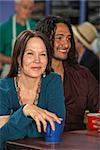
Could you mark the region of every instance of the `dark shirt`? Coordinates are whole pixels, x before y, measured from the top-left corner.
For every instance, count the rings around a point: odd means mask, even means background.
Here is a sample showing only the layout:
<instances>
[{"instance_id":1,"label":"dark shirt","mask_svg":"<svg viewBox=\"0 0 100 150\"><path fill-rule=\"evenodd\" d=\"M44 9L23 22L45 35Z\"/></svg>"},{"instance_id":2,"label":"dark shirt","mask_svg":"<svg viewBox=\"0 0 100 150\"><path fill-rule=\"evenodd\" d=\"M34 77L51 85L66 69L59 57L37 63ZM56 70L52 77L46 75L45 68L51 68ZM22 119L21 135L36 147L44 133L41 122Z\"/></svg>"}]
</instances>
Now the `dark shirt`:
<instances>
[{"instance_id":1,"label":"dark shirt","mask_svg":"<svg viewBox=\"0 0 100 150\"><path fill-rule=\"evenodd\" d=\"M65 104L67 109L66 110L66 116L65 127L65 131L71 130L84 129L85 129L84 120L84 116L85 110L89 110L90 112L94 112L98 111L99 107L99 87L98 83L94 77L88 69L78 64L73 67L70 66L66 64L66 65L64 64L64 83Z\"/></svg>"},{"instance_id":2,"label":"dark shirt","mask_svg":"<svg viewBox=\"0 0 100 150\"><path fill-rule=\"evenodd\" d=\"M94 76L99 83L100 83L99 76L99 61L100 63L99 57L90 50L86 49L81 59L80 64L88 68Z\"/></svg>"}]
</instances>

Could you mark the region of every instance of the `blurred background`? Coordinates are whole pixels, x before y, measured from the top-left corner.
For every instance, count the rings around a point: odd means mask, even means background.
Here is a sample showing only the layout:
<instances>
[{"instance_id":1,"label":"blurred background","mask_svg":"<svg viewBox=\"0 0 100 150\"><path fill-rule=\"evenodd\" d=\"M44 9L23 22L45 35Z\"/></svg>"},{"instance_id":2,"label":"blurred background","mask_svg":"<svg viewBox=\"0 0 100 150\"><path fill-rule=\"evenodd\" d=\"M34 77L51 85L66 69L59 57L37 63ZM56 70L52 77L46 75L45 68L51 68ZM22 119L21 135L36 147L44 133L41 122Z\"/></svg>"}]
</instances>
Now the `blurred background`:
<instances>
[{"instance_id":1,"label":"blurred background","mask_svg":"<svg viewBox=\"0 0 100 150\"><path fill-rule=\"evenodd\" d=\"M97 29L100 33L100 1L98 0L66 0L34 0L35 2L35 6L32 13L32 18L38 21L38 20L44 16L51 15L59 15L64 17L70 21L70 23L74 24L78 24L85 21L88 21L96 26ZM0 24L6 21L10 16L14 14L15 8L15 4L14 0L0 0Z\"/></svg>"}]
</instances>

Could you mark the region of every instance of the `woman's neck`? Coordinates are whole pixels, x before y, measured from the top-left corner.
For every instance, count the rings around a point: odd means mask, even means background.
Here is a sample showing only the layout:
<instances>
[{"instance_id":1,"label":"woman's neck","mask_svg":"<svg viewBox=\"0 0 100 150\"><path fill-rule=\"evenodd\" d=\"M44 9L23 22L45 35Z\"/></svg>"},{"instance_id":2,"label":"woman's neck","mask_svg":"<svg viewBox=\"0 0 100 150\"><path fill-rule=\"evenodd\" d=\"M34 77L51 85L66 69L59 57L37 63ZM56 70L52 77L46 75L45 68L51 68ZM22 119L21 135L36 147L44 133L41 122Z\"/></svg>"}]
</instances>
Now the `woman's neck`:
<instances>
[{"instance_id":1,"label":"woman's neck","mask_svg":"<svg viewBox=\"0 0 100 150\"><path fill-rule=\"evenodd\" d=\"M16 89L20 105L29 104L33 104L33 102L36 106L37 105L40 91L41 85L41 80L40 76L39 78L31 78L21 74L21 76L16 78L15 77L16 85Z\"/></svg>"},{"instance_id":2,"label":"woman's neck","mask_svg":"<svg viewBox=\"0 0 100 150\"><path fill-rule=\"evenodd\" d=\"M21 77L17 77L20 78L18 80L20 84L20 85L29 90L33 89L36 85L37 86L40 81L41 78L40 77L38 78L33 78L27 77L23 75L19 76Z\"/></svg>"}]
</instances>

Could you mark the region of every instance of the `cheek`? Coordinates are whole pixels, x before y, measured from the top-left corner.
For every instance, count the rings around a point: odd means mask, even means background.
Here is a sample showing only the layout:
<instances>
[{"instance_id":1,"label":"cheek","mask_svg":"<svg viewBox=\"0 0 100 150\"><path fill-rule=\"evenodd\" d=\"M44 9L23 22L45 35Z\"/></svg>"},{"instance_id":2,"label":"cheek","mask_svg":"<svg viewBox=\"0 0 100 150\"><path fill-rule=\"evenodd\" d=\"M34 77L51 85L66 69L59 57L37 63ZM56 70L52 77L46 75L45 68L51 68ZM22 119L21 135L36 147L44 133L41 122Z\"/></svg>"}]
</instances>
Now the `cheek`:
<instances>
[{"instance_id":1,"label":"cheek","mask_svg":"<svg viewBox=\"0 0 100 150\"><path fill-rule=\"evenodd\" d=\"M69 50L71 47L71 41L69 44Z\"/></svg>"},{"instance_id":2,"label":"cheek","mask_svg":"<svg viewBox=\"0 0 100 150\"><path fill-rule=\"evenodd\" d=\"M41 60L42 66L44 68L46 68L48 61L47 57L45 60L45 58Z\"/></svg>"},{"instance_id":3,"label":"cheek","mask_svg":"<svg viewBox=\"0 0 100 150\"><path fill-rule=\"evenodd\" d=\"M55 53L56 52L58 47L59 47L59 44L55 43L54 45L54 49L53 53Z\"/></svg>"},{"instance_id":4,"label":"cheek","mask_svg":"<svg viewBox=\"0 0 100 150\"><path fill-rule=\"evenodd\" d=\"M80 48L80 44L78 43L76 43L76 48L79 49Z\"/></svg>"},{"instance_id":5,"label":"cheek","mask_svg":"<svg viewBox=\"0 0 100 150\"><path fill-rule=\"evenodd\" d=\"M26 10L21 10L20 12L20 16L24 18L27 18L29 14Z\"/></svg>"},{"instance_id":6,"label":"cheek","mask_svg":"<svg viewBox=\"0 0 100 150\"><path fill-rule=\"evenodd\" d=\"M44 66L47 66L48 60L44 60L43 62Z\"/></svg>"},{"instance_id":7,"label":"cheek","mask_svg":"<svg viewBox=\"0 0 100 150\"><path fill-rule=\"evenodd\" d=\"M23 59L23 66L28 66L31 62L31 60L27 58L28 59L24 58Z\"/></svg>"}]
</instances>

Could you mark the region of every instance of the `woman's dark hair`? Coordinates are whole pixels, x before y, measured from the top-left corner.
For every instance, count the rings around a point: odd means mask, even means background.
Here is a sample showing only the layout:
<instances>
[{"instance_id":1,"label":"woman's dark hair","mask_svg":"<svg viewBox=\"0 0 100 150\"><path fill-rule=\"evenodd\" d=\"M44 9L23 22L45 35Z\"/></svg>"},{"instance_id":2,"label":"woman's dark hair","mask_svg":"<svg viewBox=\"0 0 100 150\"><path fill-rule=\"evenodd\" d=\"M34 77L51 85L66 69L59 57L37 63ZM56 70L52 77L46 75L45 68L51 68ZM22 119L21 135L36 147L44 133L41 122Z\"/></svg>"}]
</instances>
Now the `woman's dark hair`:
<instances>
[{"instance_id":1,"label":"woman's dark hair","mask_svg":"<svg viewBox=\"0 0 100 150\"><path fill-rule=\"evenodd\" d=\"M9 72L8 77L13 77L17 76L18 72L18 68L19 64L18 61L19 59L22 66L23 61L23 57L27 43L28 42L30 38L37 37L39 37L44 43L46 47L47 51L48 62L45 72L46 70L46 74L48 74L51 70L51 58L52 54L50 53L52 53L52 49L49 41L45 35L39 31L34 31L34 32L31 30L26 30L22 32L21 32L17 38L16 39L14 46L13 54L12 59L11 67Z\"/></svg>"},{"instance_id":2,"label":"woman's dark hair","mask_svg":"<svg viewBox=\"0 0 100 150\"><path fill-rule=\"evenodd\" d=\"M42 18L38 23L36 29L37 30L38 30L45 34L49 39L51 43L52 47L54 47L54 40L55 32L57 27L56 26L57 23L62 23L66 24L67 28L68 27L71 34L71 46L70 50L68 54L68 56L66 60L68 64L73 65L73 64L77 64L77 52L75 46L74 38L73 36L73 32L71 26L63 17L57 16L49 16Z\"/></svg>"}]
</instances>

